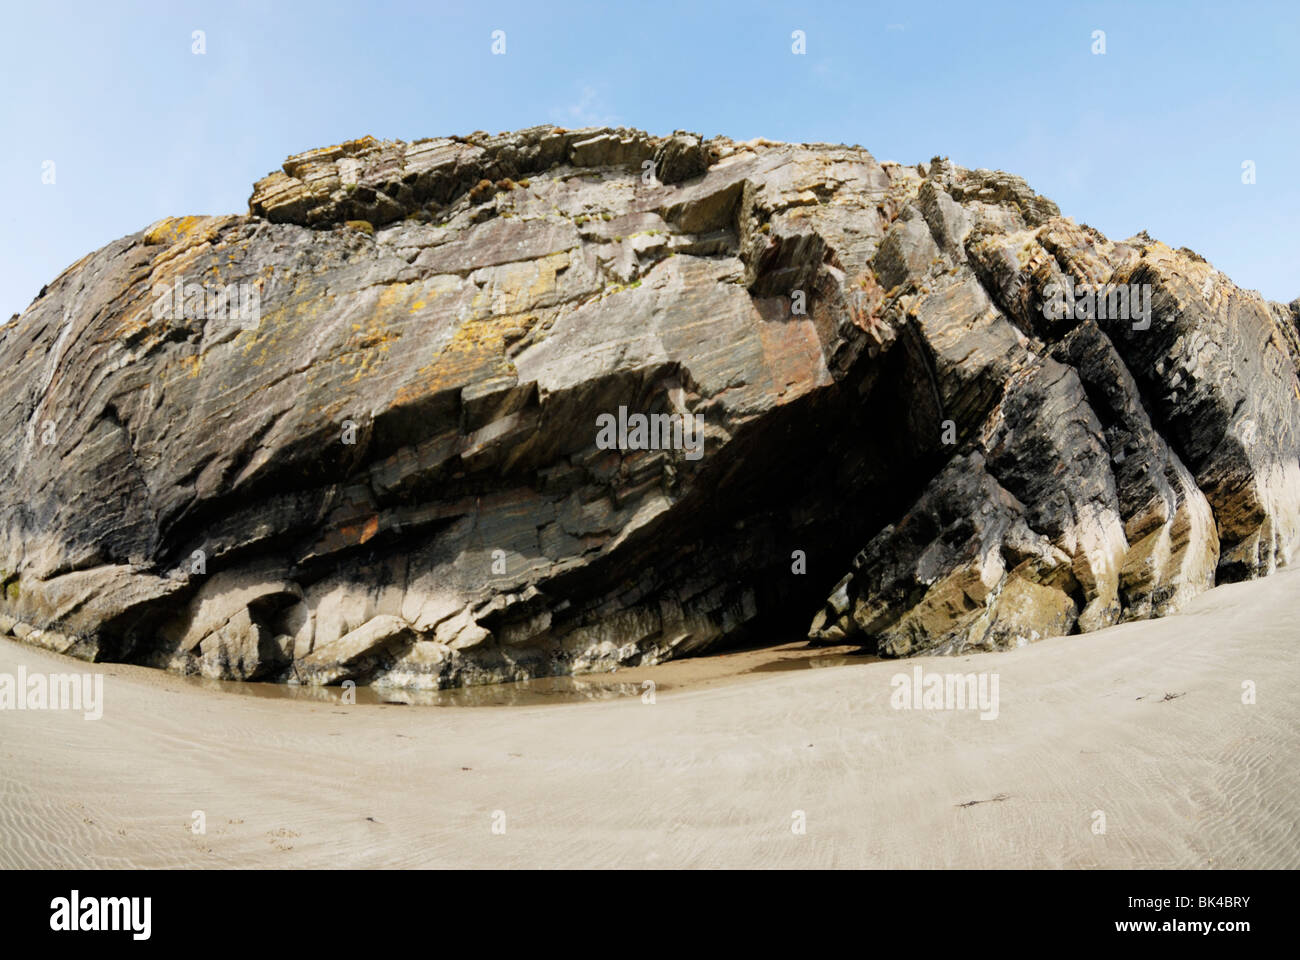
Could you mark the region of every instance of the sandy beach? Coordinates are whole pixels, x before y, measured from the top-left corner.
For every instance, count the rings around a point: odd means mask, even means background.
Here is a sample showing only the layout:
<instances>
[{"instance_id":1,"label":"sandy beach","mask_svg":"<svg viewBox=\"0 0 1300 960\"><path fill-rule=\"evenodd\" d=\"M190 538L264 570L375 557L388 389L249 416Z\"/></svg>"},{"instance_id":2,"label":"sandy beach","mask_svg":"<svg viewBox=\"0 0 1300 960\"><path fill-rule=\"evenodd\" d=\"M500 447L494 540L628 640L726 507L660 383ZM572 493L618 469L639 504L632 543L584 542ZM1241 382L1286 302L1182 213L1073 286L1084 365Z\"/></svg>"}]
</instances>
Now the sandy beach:
<instances>
[{"instance_id":1,"label":"sandy beach","mask_svg":"<svg viewBox=\"0 0 1300 960\"><path fill-rule=\"evenodd\" d=\"M883 662L787 647L631 671L591 681L606 686L602 697L526 695L510 707L403 705L365 696L345 705L337 688L311 697L243 696L160 672L112 664L89 665L0 640L0 673L104 672L104 716L92 721L71 710L0 711L0 867L850 867L1211 868L1300 866L1300 672L1295 653L1300 621L1300 571L1212 590L1174 617L1045 641L1007 653ZM928 672L998 675L997 719L969 709L894 709L890 678L918 667ZM657 682L653 704L642 701L645 679ZM194 833L195 811L202 811L207 832ZM1253 683L1255 703L1242 703L1246 681Z\"/></svg>"}]
</instances>

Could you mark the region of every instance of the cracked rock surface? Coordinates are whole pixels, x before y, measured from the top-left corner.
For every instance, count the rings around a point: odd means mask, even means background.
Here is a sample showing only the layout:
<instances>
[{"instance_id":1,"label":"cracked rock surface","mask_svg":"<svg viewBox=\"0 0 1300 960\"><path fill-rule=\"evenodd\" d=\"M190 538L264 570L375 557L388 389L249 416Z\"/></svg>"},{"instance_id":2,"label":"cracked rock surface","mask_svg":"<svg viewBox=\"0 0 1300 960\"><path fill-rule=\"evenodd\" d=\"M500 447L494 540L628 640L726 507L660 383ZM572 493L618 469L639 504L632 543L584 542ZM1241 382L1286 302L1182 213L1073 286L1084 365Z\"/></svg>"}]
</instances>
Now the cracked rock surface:
<instances>
[{"instance_id":1,"label":"cracked rock surface","mask_svg":"<svg viewBox=\"0 0 1300 960\"><path fill-rule=\"evenodd\" d=\"M246 216L168 218L82 258L1 331L0 631L83 659L129 661L222 678L436 687L614 668L802 634L894 655L1000 648L1169 612L1217 582L1263 576L1294 559L1300 537L1300 310L1239 289L1196 254L1140 236L1116 243L1066 217L1018 177L936 161L911 167L879 162L862 148L551 127L403 143L364 139L296 156L255 186ZM597 444L597 418L620 410L703 420L703 449L609 449ZM1058 318L1044 306L1066 282L1147 290L1151 312L1144 323L1082 308ZM232 320L212 291L252 290L256 314Z\"/></svg>"}]
</instances>

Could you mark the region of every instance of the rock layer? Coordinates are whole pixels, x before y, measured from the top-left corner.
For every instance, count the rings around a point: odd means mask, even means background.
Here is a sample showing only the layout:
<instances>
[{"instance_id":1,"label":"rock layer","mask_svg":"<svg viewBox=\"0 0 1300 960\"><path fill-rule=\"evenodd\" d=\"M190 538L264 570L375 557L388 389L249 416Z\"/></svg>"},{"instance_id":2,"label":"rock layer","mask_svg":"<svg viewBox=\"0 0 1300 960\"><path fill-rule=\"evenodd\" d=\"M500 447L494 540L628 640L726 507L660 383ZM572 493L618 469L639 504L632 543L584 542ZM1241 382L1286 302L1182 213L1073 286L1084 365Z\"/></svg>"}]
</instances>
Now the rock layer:
<instances>
[{"instance_id":1,"label":"rock layer","mask_svg":"<svg viewBox=\"0 0 1300 960\"><path fill-rule=\"evenodd\" d=\"M296 156L255 186L247 216L169 218L75 263L0 333L3 502L0 506L0 628L58 651L232 678L438 686L616 668L807 631L814 639L859 642L886 655L998 648L1167 612L1217 581L1261 576L1292 560L1300 534L1300 301L1284 307L1237 288L1195 254L1139 236L1118 244L1068 219L1018 177L936 161L912 167L878 162L863 148L542 127L505 135L399 142L361 140ZM703 451L598 443L598 420L619 411L703 420ZM1045 308L1065 282L1143 288L1151 299L1146 323ZM238 290L253 313L230 319Z\"/></svg>"}]
</instances>

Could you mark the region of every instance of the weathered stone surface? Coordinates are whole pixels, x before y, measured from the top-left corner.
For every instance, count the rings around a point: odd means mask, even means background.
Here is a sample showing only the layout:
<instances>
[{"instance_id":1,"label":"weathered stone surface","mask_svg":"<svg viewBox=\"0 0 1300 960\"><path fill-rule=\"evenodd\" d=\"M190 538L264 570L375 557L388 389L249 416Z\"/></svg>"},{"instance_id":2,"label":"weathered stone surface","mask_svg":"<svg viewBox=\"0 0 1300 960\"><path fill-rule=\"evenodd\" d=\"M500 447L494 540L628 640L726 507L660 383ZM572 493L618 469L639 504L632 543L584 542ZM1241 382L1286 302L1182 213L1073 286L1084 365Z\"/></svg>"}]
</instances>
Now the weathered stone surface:
<instances>
[{"instance_id":1,"label":"weathered stone surface","mask_svg":"<svg viewBox=\"0 0 1300 960\"><path fill-rule=\"evenodd\" d=\"M0 333L0 454L0 629L90 659L133 661L219 677L431 687L614 668L807 631L823 641L850 639L889 655L996 648L1169 611L1218 580L1264 575L1293 559L1300 536L1300 300L1284 307L1238 289L1197 256L1139 236L1118 244L1068 219L1018 177L950 164L882 165L862 148L539 127L519 132L399 143L363 139L293 157L254 188L247 216L169 218L82 258ZM597 417L629 412L704 418L702 450L598 447ZM1046 311L1053 285L1072 283L1149 285L1150 323ZM256 291L254 315L234 319L212 291Z\"/></svg>"},{"instance_id":2,"label":"weathered stone surface","mask_svg":"<svg viewBox=\"0 0 1300 960\"><path fill-rule=\"evenodd\" d=\"M401 641L411 635L410 625L399 616L381 614L336 640L317 646L312 652L295 663L295 672L298 678L319 684L328 683L373 672L376 662L387 649L402 645Z\"/></svg>"},{"instance_id":3,"label":"weathered stone surface","mask_svg":"<svg viewBox=\"0 0 1300 960\"><path fill-rule=\"evenodd\" d=\"M1264 575L1295 556L1300 412L1295 322L1286 309L1239 290L1190 251L1175 252L1145 237L1114 245L1089 227L1080 228L1026 193L1022 180L960 171L938 161L917 191L919 207L942 254L928 272L921 266L929 249L904 213L877 254L876 274L889 283L911 283L920 299L907 308L927 344L939 405L953 422L958 454L910 511L870 541L813 624L810 635L831 642L862 635L887 654L996 648L1127 619L1165 614L1218 580ZM1151 285L1151 317L1117 319L1094 315L1052 319L1045 307L1053 284ZM962 277L968 263L996 308L966 324L978 300L949 293L944 309L926 311L939 291L953 286L935 270ZM1024 553L1026 531L1046 537L1049 548ZM981 470L991 474L995 487L971 491Z\"/></svg>"}]
</instances>

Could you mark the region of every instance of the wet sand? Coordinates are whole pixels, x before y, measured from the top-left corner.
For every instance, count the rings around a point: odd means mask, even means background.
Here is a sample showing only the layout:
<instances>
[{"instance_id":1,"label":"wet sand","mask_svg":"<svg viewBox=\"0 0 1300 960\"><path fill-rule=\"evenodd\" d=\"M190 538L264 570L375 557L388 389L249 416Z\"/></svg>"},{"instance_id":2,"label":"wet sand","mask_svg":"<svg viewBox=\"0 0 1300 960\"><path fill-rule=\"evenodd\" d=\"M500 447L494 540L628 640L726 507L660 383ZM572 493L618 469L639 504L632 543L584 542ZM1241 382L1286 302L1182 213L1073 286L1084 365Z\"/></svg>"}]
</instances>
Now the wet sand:
<instances>
[{"instance_id":1,"label":"wet sand","mask_svg":"<svg viewBox=\"0 0 1300 960\"><path fill-rule=\"evenodd\" d=\"M66 711L0 711L0 867L1177 867L1300 867L1300 571L1253 583L1222 587L1194 601L1182 615L985 655L883 662L793 644L570 681L543 681L405 706L393 690L342 704L338 688L305 695L201 683L142 668L85 664L6 640L0 642L0 672L104 672L104 717L90 721ZM974 710L898 710L891 707L891 678L919 666L926 672L998 674L998 718L984 721ZM1243 681L1255 683L1255 704L1243 704ZM195 811L204 811L206 833L192 832ZM656 682L653 704L643 698L646 679Z\"/></svg>"}]
</instances>

